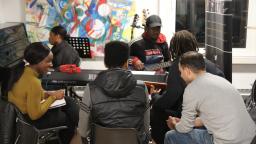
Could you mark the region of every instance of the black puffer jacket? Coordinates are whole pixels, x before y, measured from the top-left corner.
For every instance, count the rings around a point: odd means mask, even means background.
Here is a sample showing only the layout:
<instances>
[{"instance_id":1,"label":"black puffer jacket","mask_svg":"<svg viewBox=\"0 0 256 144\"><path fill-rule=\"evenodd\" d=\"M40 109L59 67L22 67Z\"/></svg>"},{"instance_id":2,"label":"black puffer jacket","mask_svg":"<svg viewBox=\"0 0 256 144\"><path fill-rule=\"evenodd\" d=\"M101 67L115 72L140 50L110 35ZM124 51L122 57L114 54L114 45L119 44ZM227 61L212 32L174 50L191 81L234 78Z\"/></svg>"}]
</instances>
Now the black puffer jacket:
<instances>
[{"instance_id":1,"label":"black puffer jacket","mask_svg":"<svg viewBox=\"0 0 256 144\"><path fill-rule=\"evenodd\" d=\"M104 71L98 74L96 79L90 86L90 91L92 103L92 110L91 114L94 122L100 125L113 128L117 127L128 128L135 128L138 130L141 143L145 143L146 136L145 132L144 123L144 114L148 107L146 99L145 88L144 86L140 86L136 84L137 82L134 76L128 71L122 69L116 68L117 69L112 69Z\"/></svg>"}]
</instances>

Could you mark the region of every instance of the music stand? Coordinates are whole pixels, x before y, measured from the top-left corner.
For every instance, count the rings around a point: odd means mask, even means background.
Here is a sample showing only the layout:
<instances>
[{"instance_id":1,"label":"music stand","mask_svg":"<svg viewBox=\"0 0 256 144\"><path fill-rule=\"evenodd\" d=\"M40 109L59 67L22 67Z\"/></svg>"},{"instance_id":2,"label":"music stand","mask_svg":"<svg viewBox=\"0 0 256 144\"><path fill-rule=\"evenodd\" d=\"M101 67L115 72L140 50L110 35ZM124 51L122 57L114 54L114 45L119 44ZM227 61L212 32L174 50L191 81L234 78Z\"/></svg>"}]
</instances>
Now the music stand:
<instances>
[{"instance_id":1,"label":"music stand","mask_svg":"<svg viewBox=\"0 0 256 144\"><path fill-rule=\"evenodd\" d=\"M90 45L89 38L85 37L69 37L67 40L69 44L71 44L74 48L78 52L80 57L83 58L92 58L90 50Z\"/></svg>"}]
</instances>

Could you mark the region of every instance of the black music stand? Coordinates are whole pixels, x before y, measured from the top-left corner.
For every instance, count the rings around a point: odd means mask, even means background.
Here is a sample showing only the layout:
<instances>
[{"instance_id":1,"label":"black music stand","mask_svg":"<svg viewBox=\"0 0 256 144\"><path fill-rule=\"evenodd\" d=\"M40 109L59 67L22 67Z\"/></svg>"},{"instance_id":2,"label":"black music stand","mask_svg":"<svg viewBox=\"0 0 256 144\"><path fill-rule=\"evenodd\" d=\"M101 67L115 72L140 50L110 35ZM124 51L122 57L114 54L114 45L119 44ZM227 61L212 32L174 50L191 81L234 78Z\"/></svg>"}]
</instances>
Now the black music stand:
<instances>
[{"instance_id":1,"label":"black music stand","mask_svg":"<svg viewBox=\"0 0 256 144\"><path fill-rule=\"evenodd\" d=\"M80 57L83 58L92 58L90 50L90 43L89 38L85 37L69 37L67 40L69 44L71 44L74 48L78 52Z\"/></svg>"}]
</instances>

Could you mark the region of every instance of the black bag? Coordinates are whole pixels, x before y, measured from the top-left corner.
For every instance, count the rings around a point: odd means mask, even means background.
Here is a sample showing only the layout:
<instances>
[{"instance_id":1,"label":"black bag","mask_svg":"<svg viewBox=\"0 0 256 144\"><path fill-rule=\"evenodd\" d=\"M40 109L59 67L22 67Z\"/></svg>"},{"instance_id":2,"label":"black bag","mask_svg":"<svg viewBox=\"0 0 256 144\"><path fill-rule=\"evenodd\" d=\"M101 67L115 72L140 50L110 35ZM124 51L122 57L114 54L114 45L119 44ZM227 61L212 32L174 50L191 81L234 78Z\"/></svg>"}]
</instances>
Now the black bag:
<instances>
[{"instance_id":1,"label":"black bag","mask_svg":"<svg viewBox=\"0 0 256 144\"><path fill-rule=\"evenodd\" d=\"M256 98L256 92L255 94L256 88L256 80L255 80L252 87L251 94L245 101L247 110L249 113L254 122L256 123L256 102L255 104Z\"/></svg>"}]
</instances>

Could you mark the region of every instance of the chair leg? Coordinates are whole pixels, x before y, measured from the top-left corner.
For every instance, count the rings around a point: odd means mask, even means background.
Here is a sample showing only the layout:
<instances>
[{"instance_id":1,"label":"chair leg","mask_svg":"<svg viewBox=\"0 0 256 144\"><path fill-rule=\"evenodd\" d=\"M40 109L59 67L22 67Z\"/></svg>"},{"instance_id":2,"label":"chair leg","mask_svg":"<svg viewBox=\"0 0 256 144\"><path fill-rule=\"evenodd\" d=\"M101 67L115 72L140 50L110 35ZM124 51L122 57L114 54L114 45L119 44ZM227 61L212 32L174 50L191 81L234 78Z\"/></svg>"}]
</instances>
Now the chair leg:
<instances>
[{"instance_id":1,"label":"chair leg","mask_svg":"<svg viewBox=\"0 0 256 144\"><path fill-rule=\"evenodd\" d=\"M20 139L20 135L21 136L19 133L18 135L14 143L14 144L18 144Z\"/></svg>"},{"instance_id":2,"label":"chair leg","mask_svg":"<svg viewBox=\"0 0 256 144\"><path fill-rule=\"evenodd\" d=\"M57 133L58 143L61 144L62 144L62 142L60 137L59 130Z\"/></svg>"}]
</instances>

